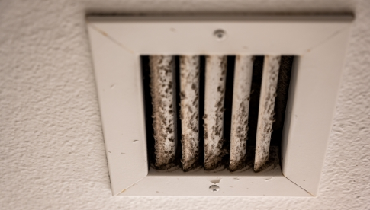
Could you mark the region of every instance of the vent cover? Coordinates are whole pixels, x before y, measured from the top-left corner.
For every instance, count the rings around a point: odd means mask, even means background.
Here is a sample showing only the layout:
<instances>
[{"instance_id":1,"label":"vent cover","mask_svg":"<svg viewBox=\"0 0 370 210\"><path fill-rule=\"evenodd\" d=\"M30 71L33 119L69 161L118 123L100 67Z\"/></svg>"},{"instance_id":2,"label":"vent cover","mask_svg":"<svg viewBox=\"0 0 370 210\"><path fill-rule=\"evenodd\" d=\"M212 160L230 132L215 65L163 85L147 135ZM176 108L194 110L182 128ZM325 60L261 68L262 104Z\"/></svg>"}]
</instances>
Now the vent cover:
<instances>
[{"instance_id":1,"label":"vent cover","mask_svg":"<svg viewBox=\"0 0 370 210\"><path fill-rule=\"evenodd\" d=\"M237 17L116 17L88 17L87 24L91 47L112 191L113 195L132 196L144 195L155 196L316 196L330 131L337 93L342 72L342 68L352 16L341 16L301 17L296 16L270 17L241 16ZM291 69L286 63L286 55L295 55ZM280 94L279 89L289 83L289 90ZM290 84L288 72L282 73L285 65L291 70ZM285 76L287 83L280 83ZM144 115L152 113L149 117Z\"/></svg>"},{"instance_id":2,"label":"vent cover","mask_svg":"<svg viewBox=\"0 0 370 210\"><path fill-rule=\"evenodd\" d=\"M201 169L210 170L230 169L230 171L253 169L257 171L263 170L263 166L279 165L277 154L281 145L281 138L291 71L294 56L263 56L241 55L234 56L218 55L199 56L195 55L174 56L168 55L154 55L152 56L142 56L143 71L146 107L147 137L150 164L157 170L173 170L177 167L185 171ZM273 156L269 162L270 144L274 126L276 129L272 146L274 147ZM249 113L253 113L253 119L249 120ZM275 106L275 100L280 101ZM254 167L249 166L252 161Z\"/></svg>"}]
</instances>

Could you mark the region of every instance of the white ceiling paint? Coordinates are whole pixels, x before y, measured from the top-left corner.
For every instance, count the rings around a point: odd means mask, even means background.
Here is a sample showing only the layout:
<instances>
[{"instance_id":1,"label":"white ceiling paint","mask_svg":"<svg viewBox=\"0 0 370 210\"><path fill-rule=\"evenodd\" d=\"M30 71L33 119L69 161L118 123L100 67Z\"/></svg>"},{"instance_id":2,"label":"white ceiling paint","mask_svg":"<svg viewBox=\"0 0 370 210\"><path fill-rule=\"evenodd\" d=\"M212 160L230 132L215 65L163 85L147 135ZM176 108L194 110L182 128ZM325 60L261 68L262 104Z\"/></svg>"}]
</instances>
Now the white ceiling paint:
<instances>
[{"instance_id":1,"label":"white ceiling paint","mask_svg":"<svg viewBox=\"0 0 370 210\"><path fill-rule=\"evenodd\" d=\"M278 0L253 1L249 0L155 1L148 0L124 1L37 1L2 0L0 4L0 135L0 209L181 209L353 209L367 209L370 205L370 119L369 115L370 111L370 1L320 0ZM300 11L308 10L321 11L327 10L334 11L357 9L355 20L346 59L346 64L337 102L337 108L321 179L318 198L262 197L143 197L139 198L111 197L107 168L91 59L84 23L85 8L92 10L96 7L100 10L133 11L196 11L234 11L281 10Z\"/></svg>"}]
</instances>

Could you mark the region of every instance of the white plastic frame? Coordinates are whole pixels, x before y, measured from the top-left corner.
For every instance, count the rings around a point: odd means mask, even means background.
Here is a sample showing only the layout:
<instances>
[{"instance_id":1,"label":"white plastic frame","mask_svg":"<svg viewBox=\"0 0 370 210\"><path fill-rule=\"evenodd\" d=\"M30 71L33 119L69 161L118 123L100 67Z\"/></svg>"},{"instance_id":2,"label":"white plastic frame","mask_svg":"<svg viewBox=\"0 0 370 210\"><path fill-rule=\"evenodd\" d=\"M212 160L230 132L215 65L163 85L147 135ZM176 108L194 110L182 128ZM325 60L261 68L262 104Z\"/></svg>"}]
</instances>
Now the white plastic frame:
<instances>
[{"instance_id":1,"label":"white plastic frame","mask_svg":"<svg viewBox=\"0 0 370 210\"><path fill-rule=\"evenodd\" d=\"M229 18L175 18L89 17L87 23L94 64L101 115L113 195L186 196L313 196L317 194L323 160L325 155L337 93L341 76L350 25L352 17L321 18L317 19L301 17L281 18ZM202 172L185 174L178 171L167 173L149 170L147 164L142 83L139 57L143 54L257 54L298 55L292 73L283 143L282 159L282 172L278 170L268 171L256 174L250 171L240 173L221 172L214 174ZM213 36L213 32L218 29L226 30L226 38L220 41ZM214 193L207 188L215 181L221 190Z\"/></svg>"}]
</instances>

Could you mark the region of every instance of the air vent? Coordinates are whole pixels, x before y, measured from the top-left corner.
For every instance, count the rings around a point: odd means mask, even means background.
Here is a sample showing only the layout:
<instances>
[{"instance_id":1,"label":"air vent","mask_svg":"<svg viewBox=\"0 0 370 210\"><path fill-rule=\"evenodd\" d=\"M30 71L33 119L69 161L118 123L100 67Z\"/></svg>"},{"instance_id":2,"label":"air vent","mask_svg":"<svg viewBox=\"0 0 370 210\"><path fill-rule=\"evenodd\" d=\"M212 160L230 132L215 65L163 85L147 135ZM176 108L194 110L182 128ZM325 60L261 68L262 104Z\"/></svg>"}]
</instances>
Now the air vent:
<instances>
[{"instance_id":1,"label":"air vent","mask_svg":"<svg viewBox=\"0 0 370 210\"><path fill-rule=\"evenodd\" d=\"M149 163L152 168L159 170L174 170L179 167L184 171L204 169L209 170L219 170L226 169L232 171L254 169L254 171L260 171L272 164L279 165L278 154L281 150L281 138L284 121L291 70L294 56L268 56L238 55L234 56L226 55L184 55L180 56L168 55L154 55L150 56L141 56L142 60L146 107L147 139ZM269 162L270 150L274 154Z\"/></svg>"},{"instance_id":2,"label":"air vent","mask_svg":"<svg viewBox=\"0 0 370 210\"><path fill-rule=\"evenodd\" d=\"M113 195L134 196L316 196L330 130L352 16L333 16L309 17L295 16L273 17L231 16L219 17L203 16L181 17L151 17L147 16L117 17L89 17L87 24L91 47L110 177Z\"/></svg>"}]
</instances>

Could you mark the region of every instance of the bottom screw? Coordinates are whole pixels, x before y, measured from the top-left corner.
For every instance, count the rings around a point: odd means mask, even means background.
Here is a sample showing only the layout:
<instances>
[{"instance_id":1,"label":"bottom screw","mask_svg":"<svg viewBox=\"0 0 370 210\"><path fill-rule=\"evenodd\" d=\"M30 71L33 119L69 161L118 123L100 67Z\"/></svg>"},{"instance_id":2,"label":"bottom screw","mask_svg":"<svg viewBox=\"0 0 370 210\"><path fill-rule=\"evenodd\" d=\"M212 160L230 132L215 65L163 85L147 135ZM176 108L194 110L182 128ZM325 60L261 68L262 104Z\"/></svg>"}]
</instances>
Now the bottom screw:
<instances>
[{"instance_id":1,"label":"bottom screw","mask_svg":"<svg viewBox=\"0 0 370 210\"><path fill-rule=\"evenodd\" d=\"M208 188L212 191L215 192L219 191L220 187L216 185L212 185Z\"/></svg>"}]
</instances>

